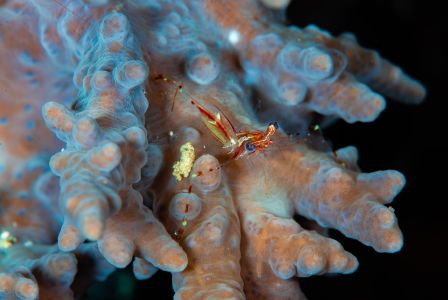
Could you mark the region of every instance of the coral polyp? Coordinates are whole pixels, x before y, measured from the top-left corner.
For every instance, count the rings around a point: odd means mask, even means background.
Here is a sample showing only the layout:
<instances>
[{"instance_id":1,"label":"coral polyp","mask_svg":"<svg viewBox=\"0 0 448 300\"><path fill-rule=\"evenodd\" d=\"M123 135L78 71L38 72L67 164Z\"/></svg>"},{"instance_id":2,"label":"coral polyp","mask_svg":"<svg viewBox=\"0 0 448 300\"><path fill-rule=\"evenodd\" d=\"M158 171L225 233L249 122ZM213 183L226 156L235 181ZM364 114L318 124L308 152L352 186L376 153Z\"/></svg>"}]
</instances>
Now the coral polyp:
<instances>
[{"instance_id":1,"label":"coral polyp","mask_svg":"<svg viewBox=\"0 0 448 300\"><path fill-rule=\"evenodd\" d=\"M316 146L312 136L338 119L349 123L374 121L386 107L385 96L409 104L419 104L425 97L425 87L374 51L362 48L351 33L335 36L312 25L302 28L287 26L282 13L290 1L248 0L233 1L195 0L70 1L14 0L0 3L0 55L9 59L0 61L0 173L1 183L0 206L0 299L73 299L95 280L103 280L116 268L124 268L132 263L136 279L149 279L158 269L171 272L176 299L304 299L298 278L331 273L349 274L358 268L358 260L325 232L330 227L380 252L396 253L403 246L403 238L393 209L389 205L405 184L405 177L398 171L388 169L364 174L357 165L358 151L353 145L338 149ZM314 230L296 221L295 216L306 217Z\"/></svg>"}]
</instances>

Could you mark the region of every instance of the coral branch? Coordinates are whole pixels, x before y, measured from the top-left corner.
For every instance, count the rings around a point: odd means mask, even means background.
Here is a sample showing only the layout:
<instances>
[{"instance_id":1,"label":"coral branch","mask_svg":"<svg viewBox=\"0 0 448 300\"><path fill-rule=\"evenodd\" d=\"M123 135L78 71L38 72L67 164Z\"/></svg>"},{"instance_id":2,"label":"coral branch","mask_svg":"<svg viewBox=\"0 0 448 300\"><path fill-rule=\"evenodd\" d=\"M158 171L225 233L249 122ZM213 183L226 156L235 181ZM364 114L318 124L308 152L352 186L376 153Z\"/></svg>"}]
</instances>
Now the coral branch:
<instances>
[{"instance_id":1,"label":"coral branch","mask_svg":"<svg viewBox=\"0 0 448 300\"><path fill-rule=\"evenodd\" d=\"M54 102L47 103L43 108L43 114L48 127L62 140L67 143L67 148L53 156L50 163L54 173L61 177L61 204L66 216L59 238L59 247L66 251L75 250L84 239L99 240L99 249L108 261L115 266L122 268L130 263L135 252L154 266L170 271L180 271L186 266L187 258L177 244L173 241L147 208L143 206L141 196L133 190L131 185L141 180L140 171L146 162L146 149L147 143L143 120L143 115L148 105L141 86L147 75L146 63L138 59L140 50L129 29L129 24L125 15L114 13L104 17L99 27L99 42L93 45L81 61L96 66L81 76L80 98L72 111ZM143 275L142 262L136 264L138 274ZM139 230L133 229L131 234L128 228L142 228Z\"/></svg>"},{"instance_id":2,"label":"coral branch","mask_svg":"<svg viewBox=\"0 0 448 300\"><path fill-rule=\"evenodd\" d=\"M85 281L89 282L88 277L90 277L94 280L103 280L112 272L114 268L103 263L94 244L85 244L75 253L65 253L59 252L57 248L53 246L38 246L40 245L27 246L17 245L10 249L0 265L0 297L3 299L27 299L31 300L38 299L74 299L74 295L70 287L74 287L85 286ZM90 272L89 276L80 277L74 282L75 276L78 270L78 265L83 265L84 260L90 261L89 265L84 267Z\"/></svg>"},{"instance_id":3,"label":"coral branch","mask_svg":"<svg viewBox=\"0 0 448 300\"><path fill-rule=\"evenodd\" d=\"M402 245L402 236L392 209L386 207L382 204L390 203L403 187L405 182L403 175L396 171L382 171L371 173L361 173L345 168L340 161L329 155L313 151L302 145L282 152L281 154L270 160L266 167L288 176L269 182L266 188L271 196L263 201L265 210L275 208L276 214L280 216L290 215L292 210L303 216L317 221L321 226L336 228L349 237L355 238L381 252L394 252L399 251ZM289 162L290 166L285 169L285 162ZM259 172L262 172L263 165L261 163ZM266 177L260 179L266 181Z\"/></svg>"}]
</instances>

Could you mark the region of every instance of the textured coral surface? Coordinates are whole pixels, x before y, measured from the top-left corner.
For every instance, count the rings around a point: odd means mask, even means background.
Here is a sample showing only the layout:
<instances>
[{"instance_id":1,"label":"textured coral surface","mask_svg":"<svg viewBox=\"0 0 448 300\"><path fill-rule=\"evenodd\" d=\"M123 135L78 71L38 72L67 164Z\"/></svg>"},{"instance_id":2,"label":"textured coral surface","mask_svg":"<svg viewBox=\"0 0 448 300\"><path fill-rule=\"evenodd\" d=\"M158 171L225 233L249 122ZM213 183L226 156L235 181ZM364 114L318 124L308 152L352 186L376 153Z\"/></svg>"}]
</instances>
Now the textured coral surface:
<instances>
[{"instance_id":1,"label":"textured coral surface","mask_svg":"<svg viewBox=\"0 0 448 300\"><path fill-rule=\"evenodd\" d=\"M419 104L425 96L425 88L375 51L362 48L351 33L335 36L312 25L304 28L286 26L283 11L289 1L270 0L202 1L137 0L121 2L95 0L85 1L16 0L0 2L0 58L9 57L0 61L0 217L0 299L70 299L83 292L92 281L105 279L114 269L132 265L136 279L148 279L159 269L172 273L175 299L304 299L297 278L330 273L353 273L359 265L357 259L327 234L327 228L332 228L381 252L398 252L404 243L393 209L388 205L405 185L405 178L399 171L390 170L362 173L357 164L358 152L354 145L332 150L323 140L319 131L339 119L349 123L374 121L387 105L384 96L409 104ZM236 160L216 137L216 131L263 132L273 120L279 125L268 147L253 152L246 148L243 156ZM205 113L192 103L200 104L215 120L232 123L223 129L204 117ZM295 216L305 217L302 225L297 222ZM183 172L173 174L173 166Z\"/></svg>"}]
</instances>

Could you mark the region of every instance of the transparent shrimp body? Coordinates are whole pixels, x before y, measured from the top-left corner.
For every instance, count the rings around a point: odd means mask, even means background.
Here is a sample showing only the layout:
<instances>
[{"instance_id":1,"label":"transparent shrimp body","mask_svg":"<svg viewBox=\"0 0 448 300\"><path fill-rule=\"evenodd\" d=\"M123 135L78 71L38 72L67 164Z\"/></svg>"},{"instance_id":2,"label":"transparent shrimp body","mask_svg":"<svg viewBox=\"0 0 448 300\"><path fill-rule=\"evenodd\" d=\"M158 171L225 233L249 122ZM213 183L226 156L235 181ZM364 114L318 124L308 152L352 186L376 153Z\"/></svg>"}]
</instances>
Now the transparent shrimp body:
<instances>
[{"instance_id":1,"label":"transparent shrimp body","mask_svg":"<svg viewBox=\"0 0 448 300\"><path fill-rule=\"evenodd\" d=\"M226 115L217 107L213 105L213 109L205 107L197 102L194 97L184 90L184 84L169 78L161 74L160 74L152 78L156 81L163 81L177 86L173 98L171 109L172 112L173 110L178 94L185 94L190 100L192 105L194 105L199 111L202 122L208 129L216 140L221 143L223 148L229 149L229 154L232 154L232 159L238 159L253 154L258 153L272 144L271 138L275 133L278 126L276 122L269 124L265 131L245 131L237 132L235 128Z\"/></svg>"},{"instance_id":2,"label":"transparent shrimp body","mask_svg":"<svg viewBox=\"0 0 448 300\"><path fill-rule=\"evenodd\" d=\"M226 148L230 149L229 154L233 154L231 158L237 159L262 151L272 144L271 137L275 134L277 127L276 123L269 124L265 131L247 131L237 132L232 124L225 114L216 107L217 111L213 113L202 106L192 99L191 103L197 108L201 115L201 119L204 124L210 131L215 138Z\"/></svg>"}]
</instances>

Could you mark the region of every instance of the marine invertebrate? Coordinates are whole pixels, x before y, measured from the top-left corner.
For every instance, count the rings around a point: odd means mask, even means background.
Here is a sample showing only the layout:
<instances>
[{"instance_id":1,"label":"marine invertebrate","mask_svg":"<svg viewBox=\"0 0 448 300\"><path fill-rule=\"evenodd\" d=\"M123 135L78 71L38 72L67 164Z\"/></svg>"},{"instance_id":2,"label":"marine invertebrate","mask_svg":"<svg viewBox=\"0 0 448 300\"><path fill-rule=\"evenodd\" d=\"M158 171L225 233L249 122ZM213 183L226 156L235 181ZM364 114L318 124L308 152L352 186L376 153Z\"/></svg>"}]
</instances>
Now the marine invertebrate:
<instances>
[{"instance_id":1,"label":"marine invertebrate","mask_svg":"<svg viewBox=\"0 0 448 300\"><path fill-rule=\"evenodd\" d=\"M229 154L233 153L232 158L235 159L239 159L252 154L260 152L272 144L271 138L275 133L278 126L276 122L269 124L264 132L258 131L247 131L237 132L232 124L222 112L218 110L216 113L209 111L192 100L191 102L198 110L201 115L201 118L205 126L209 129L211 133L223 146L223 148L230 148Z\"/></svg>"},{"instance_id":2,"label":"marine invertebrate","mask_svg":"<svg viewBox=\"0 0 448 300\"><path fill-rule=\"evenodd\" d=\"M2 99L2 112L15 111L2 119L8 129L0 132L2 139L10 138L2 153L5 183L11 185L2 196L2 228L17 238L5 250L7 262L0 264L0 295L30 298L46 297L46 282L54 280L53 257L67 268L60 286L65 291L72 282L77 264L86 252L99 264L122 268L133 262L134 272L139 279L148 278L159 268L173 273L173 285L178 299L227 298L297 299L303 297L296 278L327 273L351 273L357 268L357 259L321 231L306 230L293 219L297 214L315 221L317 227L331 227L381 252L397 252L403 241L393 210L387 206L402 188L405 180L401 173L391 170L362 173L357 166L357 149L351 146L330 152L321 151L303 139L290 138L288 132L306 134L308 126L320 119L323 126L338 118L351 123L373 121L385 107L385 99L374 90L407 103L419 103L424 97L424 87L373 51L361 48L351 34L334 37L312 25L304 29L283 26L281 18L269 8L283 8L289 1L128 1L119 5L111 1L52 3L36 0L29 3L17 1L2 8L13 26L22 29L29 41L15 40L2 25L3 56L12 51L20 52L15 61L2 63L1 72L18 64L17 76L4 83L7 94L17 96L19 105ZM241 147L250 133L259 132L275 119L281 127L256 139L263 139L263 154L230 160L222 144L216 142L216 129L205 128L202 122L217 122L211 118L200 120L205 113L191 104L192 98L219 108L244 134L236 137ZM172 166L178 159L181 145L193 145L198 157L180 182L173 177ZM189 92L181 93L178 84L165 84L157 79L158 74L166 74ZM30 138L30 130L44 134L38 142ZM62 141L63 145L50 138L44 124ZM30 109L35 115L26 117L34 123L24 122L23 117ZM17 127L15 138L9 137L11 126ZM50 274L41 278L32 274L37 267L39 273ZM25 81L27 89L19 90L17 83ZM105 267L102 277L113 269ZM50 96L57 102L45 102Z\"/></svg>"}]
</instances>

